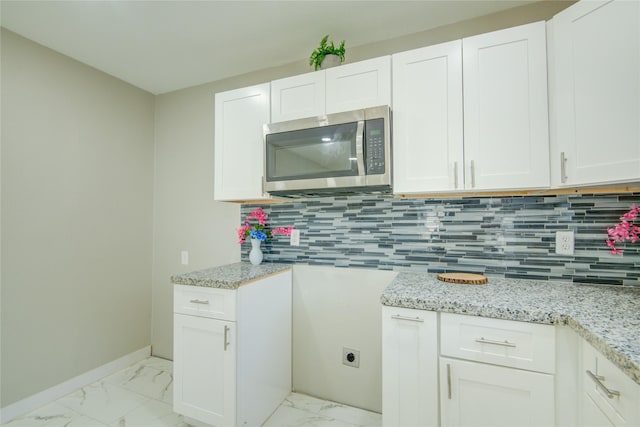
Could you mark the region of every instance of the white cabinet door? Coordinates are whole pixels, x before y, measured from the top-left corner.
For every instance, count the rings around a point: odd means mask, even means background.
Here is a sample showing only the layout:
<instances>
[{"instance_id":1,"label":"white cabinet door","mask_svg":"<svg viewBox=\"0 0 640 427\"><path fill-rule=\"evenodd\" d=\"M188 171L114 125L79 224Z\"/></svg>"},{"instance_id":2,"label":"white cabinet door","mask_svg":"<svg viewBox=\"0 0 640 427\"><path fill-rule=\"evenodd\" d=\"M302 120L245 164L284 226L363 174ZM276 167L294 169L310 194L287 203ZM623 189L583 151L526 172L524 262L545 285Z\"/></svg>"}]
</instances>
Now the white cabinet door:
<instances>
[{"instance_id":1,"label":"white cabinet door","mask_svg":"<svg viewBox=\"0 0 640 427\"><path fill-rule=\"evenodd\" d=\"M393 55L393 110L394 193L417 193L421 192L464 189L463 166L462 41L458 40L451 42L405 52Z\"/></svg>"},{"instance_id":2,"label":"white cabinet door","mask_svg":"<svg viewBox=\"0 0 640 427\"><path fill-rule=\"evenodd\" d=\"M391 104L391 56L385 56L331 68L326 70L326 113L330 114L340 112Z\"/></svg>"},{"instance_id":3,"label":"white cabinet door","mask_svg":"<svg viewBox=\"0 0 640 427\"><path fill-rule=\"evenodd\" d=\"M495 427L532 426L554 426L554 381L552 375L444 358L440 357L440 376L441 426L491 426Z\"/></svg>"},{"instance_id":4,"label":"white cabinet door","mask_svg":"<svg viewBox=\"0 0 640 427\"><path fill-rule=\"evenodd\" d=\"M582 395L582 404L580 418L580 426L587 427L615 427L613 423L606 417L587 393L583 392Z\"/></svg>"},{"instance_id":5,"label":"white cabinet door","mask_svg":"<svg viewBox=\"0 0 640 427\"><path fill-rule=\"evenodd\" d=\"M273 81L271 83L271 122L278 122L316 116L325 114L325 71L318 71Z\"/></svg>"},{"instance_id":6,"label":"white cabinet door","mask_svg":"<svg viewBox=\"0 0 640 427\"><path fill-rule=\"evenodd\" d=\"M582 1L564 10L553 18L552 54L553 76L552 155L553 185L575 185L638 181L640 177L640 1Z\"/></svg>"},{"instance_id":7,"label":"white cabinet door","mask_svg":"<svg viewBox=\"0 0 640 427\"><path fill-rule=\"evenodd\" d=\"M207 318L180 314L174 314L174 411L187 416L213 425L234 426L236 414L236 386L235 323Z\"/></svg>"},{"instance_id":8,"label":"white cabinet door","mask_svg":"<svg viewBox=\"0 0 640 427\"><path fill-rule=\"evenodd\" d=\"M269 123L269 83L215 94L215 151L214 194L215 200L252 200L265 198L262 191L263 165L263 124Z\"/></svg>"},{"instance_id":9,"label":"white cabinet door","mask_svg":"<svg viewBox=\"0 0 640 427\"><path fill-rule=\"evenodd\" d=\"M545 22L538 22L463 39L464 114L465 159L467 176L466 187L470 189L497 189L542 188L549 186L549 151Z\"/></svg>"},{"instance_id":10,"label":"white cabinet door","mask_svg":"<svg viewBox=\"0 0 640 427\"><path fill-rule=\"evenodd\" d=\"M382 380L383 396L383 425L388 427L437 426L438 422L437 335L437 314L433 312L383 306L383 376Z\"/></svg>"}]
</instances>

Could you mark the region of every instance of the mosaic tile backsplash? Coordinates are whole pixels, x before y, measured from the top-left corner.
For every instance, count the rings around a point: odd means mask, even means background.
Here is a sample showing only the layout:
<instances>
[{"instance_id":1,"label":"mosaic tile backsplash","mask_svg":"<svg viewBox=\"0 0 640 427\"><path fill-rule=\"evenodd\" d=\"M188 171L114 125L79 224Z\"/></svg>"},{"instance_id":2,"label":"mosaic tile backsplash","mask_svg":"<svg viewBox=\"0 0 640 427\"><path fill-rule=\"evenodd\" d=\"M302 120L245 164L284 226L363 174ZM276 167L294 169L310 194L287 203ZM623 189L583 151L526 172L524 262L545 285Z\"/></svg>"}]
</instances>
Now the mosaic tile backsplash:
<instances>
[{"instance_id":1,"label":"mosaic tile backsplash","mask_svg":"<svg viewBox=\"0 0 640 427\"><path fill-rule=\"evenodd\" d=\"M605 245L607 227L613 226L632 204L640 204L640 193L627 194L490 197L450 199L399 199L389 195L360 195L302 199L280 204L265 205L241 205L241 222L256 206L261 206L267 215L269 227L292 225L301 232L300 246L290 246L288 236L279 236L262 245L265 262L278 262L403 271L444 272L474 272L496 277L554 280L630 286L640 286L640 243L619 245L624 255L611 255ZM559 230L573 230L575 234L575 251L573 256L555 255L555 233ZM242 253L243 260L247 260L251 244L244 243Z\"/></svg>"}]
</instances>

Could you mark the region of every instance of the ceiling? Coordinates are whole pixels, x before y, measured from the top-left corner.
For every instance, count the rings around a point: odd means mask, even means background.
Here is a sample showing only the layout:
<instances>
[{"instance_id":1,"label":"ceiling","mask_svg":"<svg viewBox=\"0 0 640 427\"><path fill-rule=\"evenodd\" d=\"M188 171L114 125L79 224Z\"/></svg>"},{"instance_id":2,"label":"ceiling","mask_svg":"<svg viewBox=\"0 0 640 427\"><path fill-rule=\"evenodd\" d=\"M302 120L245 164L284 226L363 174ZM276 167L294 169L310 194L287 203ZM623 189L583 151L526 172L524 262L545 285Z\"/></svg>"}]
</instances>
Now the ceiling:
<instances>
[{"instance_id":1,"label":"ceiling","mask_svg":"<svg viewBox=\"0 0 640 427\"><path fill-rule=\"evenodd\" d=\"M155 94L163 93L265 68L306 59L325 34L330 34L330 40L346 40L348 58L348 48L421 31L530 3L520 0L372 1L266 1L15 1L1 0L0 11L2 26L25 37Z\"/></svg>"}]
</instances>

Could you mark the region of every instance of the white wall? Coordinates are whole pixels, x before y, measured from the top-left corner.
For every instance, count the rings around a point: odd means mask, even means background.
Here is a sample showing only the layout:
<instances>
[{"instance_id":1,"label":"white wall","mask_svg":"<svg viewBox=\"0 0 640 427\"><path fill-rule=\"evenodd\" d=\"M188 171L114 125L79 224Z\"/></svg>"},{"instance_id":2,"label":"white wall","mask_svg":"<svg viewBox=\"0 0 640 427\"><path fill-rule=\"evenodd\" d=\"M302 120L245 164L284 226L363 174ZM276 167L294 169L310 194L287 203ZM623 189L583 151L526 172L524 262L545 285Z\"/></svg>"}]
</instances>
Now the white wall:
<instances>
[{"instance_id":1,"label":"white wall","mask_svg":"<svg viewBox=\"0 0 640 427\"><path fill-rule=\"evenodd\" d=\"M150 344L152 209L153 132L154 96L3 29L1 35L2 133L1 180L2 188L1 335L2 339L1 384L3 407L146 346Z\"/></svg>"}]
</instances>

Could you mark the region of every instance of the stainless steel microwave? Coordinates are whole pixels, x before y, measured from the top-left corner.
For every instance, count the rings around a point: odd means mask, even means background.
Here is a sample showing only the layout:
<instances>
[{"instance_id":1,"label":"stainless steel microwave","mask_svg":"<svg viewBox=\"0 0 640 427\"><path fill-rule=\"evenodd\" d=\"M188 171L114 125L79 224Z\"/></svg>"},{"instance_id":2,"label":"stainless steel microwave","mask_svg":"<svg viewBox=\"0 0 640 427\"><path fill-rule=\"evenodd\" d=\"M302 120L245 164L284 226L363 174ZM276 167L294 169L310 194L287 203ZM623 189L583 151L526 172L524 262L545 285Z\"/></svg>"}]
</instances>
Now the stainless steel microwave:
<instances>
[{"instance_id":1,"label":"stainless steel microwave","mask_svg":"<svg viewBox=\"0 0 640 427\"><path fill-rule=\"evenodd\" d=\"M391 111L388 105L366 109L264 125L264 139L265 147L264 164L265 168L264 191L274 195L284 195L348 191L390 190L392 182L391 165Z\"/></svg>"}]
</instances>

